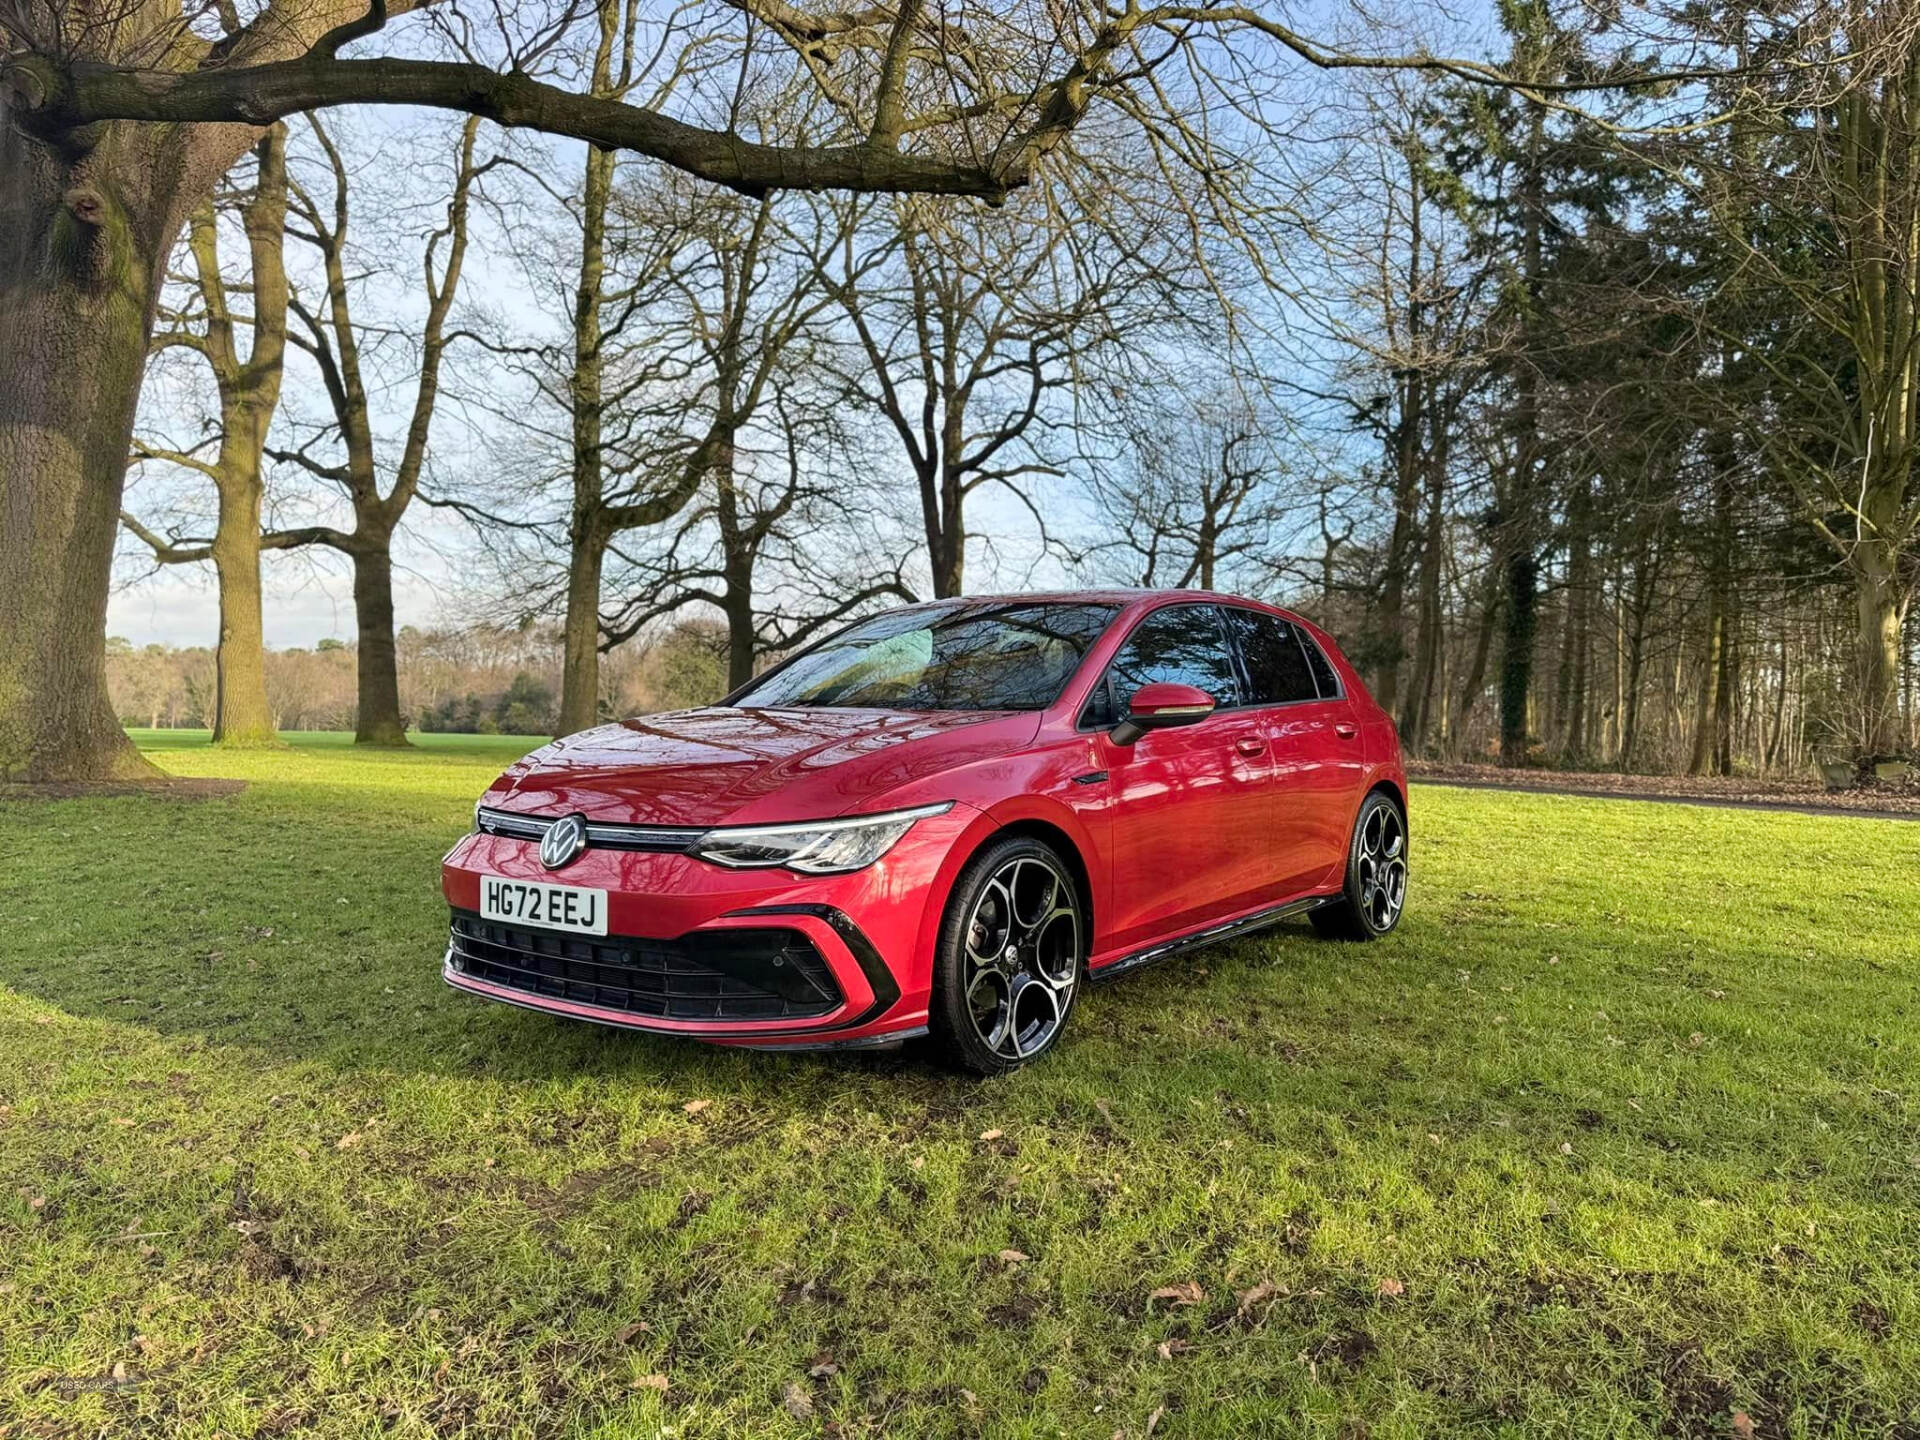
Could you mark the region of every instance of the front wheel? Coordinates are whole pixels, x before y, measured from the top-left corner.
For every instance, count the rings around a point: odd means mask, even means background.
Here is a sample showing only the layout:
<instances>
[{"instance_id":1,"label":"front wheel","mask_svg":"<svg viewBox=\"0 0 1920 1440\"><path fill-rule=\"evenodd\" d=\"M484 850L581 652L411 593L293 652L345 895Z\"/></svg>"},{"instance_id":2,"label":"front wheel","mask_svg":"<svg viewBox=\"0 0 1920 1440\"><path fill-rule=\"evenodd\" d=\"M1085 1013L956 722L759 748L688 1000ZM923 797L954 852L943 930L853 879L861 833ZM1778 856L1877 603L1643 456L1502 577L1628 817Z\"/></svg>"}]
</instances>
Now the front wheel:
<instances>
[{"instance_id":1,"label":"front wheel","mask_svg":"<svg viewBox=\"0 0 1920 1440\"><path fill-rule=\"evenodd\" d=\"M1017 835L989 845L968 864L955 885L941 929L934 976L934 1021L951 1059L967 1069L986 1075L1006 1073L1037 1058L1057 1042L1077 997L1088 940L1084 903L1070 869L1052 846Z\"/></svg>"},{"instance_id":2,"label":"front wheel","mask_svg":"<svg viewBox=\"0 0 1920 1440\"><path fill-rule=\"evenodd\" d=\"M1399 921L1404 905L1408 874L1408 833L1404 813L1392 798L1378 790L1367 797L1358 816L1350 844L1345 888L1336 900L1311 912L1310 919L1320 934L1339 939L1371 940L1390 932Z\"/></svg>"}]
</instances>

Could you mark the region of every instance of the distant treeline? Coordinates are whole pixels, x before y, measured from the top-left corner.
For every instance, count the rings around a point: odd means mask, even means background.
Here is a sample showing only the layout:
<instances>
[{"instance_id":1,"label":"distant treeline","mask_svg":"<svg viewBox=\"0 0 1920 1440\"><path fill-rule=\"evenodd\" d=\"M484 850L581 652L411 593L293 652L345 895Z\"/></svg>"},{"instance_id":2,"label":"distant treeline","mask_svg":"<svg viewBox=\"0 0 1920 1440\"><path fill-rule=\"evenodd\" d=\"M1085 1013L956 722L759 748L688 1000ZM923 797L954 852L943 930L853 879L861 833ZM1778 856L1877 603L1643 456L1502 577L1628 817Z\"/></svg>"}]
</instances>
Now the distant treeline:
<instances>
[{"instance_id":1,"label":"distant treeline","mask_svg":"<svg viewBox=\"0 0 1920 1440\"><path fill-rule=\"evenodd\" d=\"M408 626L397 632L398 664L403 713L410 728L425 732L539 735L556 729L561 655L559 633L551 626L512 630L483 627L426 630ZM602 665L601 708L604 716L651 712L711 701L726 690L726 636L718 625L687 623L610 651ZM209 728L216 706L215 656L211 647L135 646L120 636L108 641L108 679L117 714L125 725L156 728ZM325 638L314 647L269 650L266 655L267 691L278 730L352 730L356 713L356 649L351 642Z\"/></svg>"}]
</instances>

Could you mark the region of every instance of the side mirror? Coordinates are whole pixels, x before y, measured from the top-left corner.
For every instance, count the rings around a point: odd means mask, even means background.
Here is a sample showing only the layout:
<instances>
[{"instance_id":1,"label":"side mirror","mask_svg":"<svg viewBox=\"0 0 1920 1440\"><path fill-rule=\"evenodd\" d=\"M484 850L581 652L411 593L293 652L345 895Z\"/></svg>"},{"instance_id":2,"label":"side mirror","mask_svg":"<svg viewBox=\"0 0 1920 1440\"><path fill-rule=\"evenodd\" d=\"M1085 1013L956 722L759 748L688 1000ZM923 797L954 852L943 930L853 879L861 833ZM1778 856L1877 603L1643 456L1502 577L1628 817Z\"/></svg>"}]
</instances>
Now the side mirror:
<instances>
[{"instance_id":1,"label":"side mirror","mask_svg":"<svg viewBox=\"0 0 1920 1440\"><path fill-rule=\"evenodd\" d=\"M1217 706L1214 697L1195 687L1179 683L1157 682L1143 686L1134 693L1129 702L1127 716L1109 732L1113 742L1120 745L1132 745L1149 730L1179 727L1197 723L1207 718Z\"/></svg>"}]
</instances>

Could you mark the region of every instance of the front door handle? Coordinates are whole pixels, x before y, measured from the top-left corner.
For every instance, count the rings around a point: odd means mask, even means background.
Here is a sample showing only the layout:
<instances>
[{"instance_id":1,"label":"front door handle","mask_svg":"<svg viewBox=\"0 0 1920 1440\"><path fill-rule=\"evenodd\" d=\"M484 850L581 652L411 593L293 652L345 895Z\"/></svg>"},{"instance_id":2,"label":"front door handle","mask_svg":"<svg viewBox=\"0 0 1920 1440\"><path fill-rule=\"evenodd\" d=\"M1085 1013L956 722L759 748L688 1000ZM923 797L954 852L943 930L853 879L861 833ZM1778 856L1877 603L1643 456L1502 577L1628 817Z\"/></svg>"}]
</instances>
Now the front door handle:
<instances>
[{"instance_id":1,"label":"front door handle","mask_svg":"<svg viewBox=\"0 0 1920 1440\"><path fill-rule=\"evenodd\" d=\"M1266 746L1265 740L1255 737L1243 737L1235 740L1235 748L1241 755L1249 757L1256 757L1264 753Z\"/></svg>"},{"instance_id":2,"label":"front door handle","mask_svg":"<svg viewBox=\"0 0 1920 1440\"><path fill-rule=\"evenodd\" d=\"M1339 738L1349 740L1355 738L1358 732L1357 725L1347 722L1336 722L1333 726L1334 733Z\"/></svg>"}]
</instances>

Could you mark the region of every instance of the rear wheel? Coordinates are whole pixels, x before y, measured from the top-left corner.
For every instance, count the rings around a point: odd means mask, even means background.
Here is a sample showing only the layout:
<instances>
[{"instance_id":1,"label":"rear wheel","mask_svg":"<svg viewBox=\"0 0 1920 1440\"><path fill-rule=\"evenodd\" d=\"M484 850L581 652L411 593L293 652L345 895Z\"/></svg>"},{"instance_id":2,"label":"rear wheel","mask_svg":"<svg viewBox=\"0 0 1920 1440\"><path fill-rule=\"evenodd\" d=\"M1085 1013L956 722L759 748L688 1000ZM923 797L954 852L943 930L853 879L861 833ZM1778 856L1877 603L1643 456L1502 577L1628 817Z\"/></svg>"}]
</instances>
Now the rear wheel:
<instances>
[{"instance_id":1,"label":"rear wheel","mask_svg":"<svg viewBox=\"0 0 1920 1440\"><path fill-rule=\"evenodd\" d=\"M1338 939L1371 940L1392 931L1403 912L1408 876L1408 836L1405 815L1392 797L1377 791L1369 795L1361 808L1350 844L1345 888L1337 900L1311 912L1311 921L1321 934Z\"/></svg>"},{"instance_id":2,"label":"rear wheel","mask_svg":"<svg viewBox=\"0 0 1920 1440\"><path fill-rule=\"evenodd\" d=\"M1084 903L1069 867L1052 846L1018 835L991 844L969 863L954 887L942 925L935 966L933 1006L935 1027L953 1061L979 1074L1000 1074L1016 1069L1051 1049L1064 1029L1079 990L1087 941Z\"/></svg>"}]
</instances>

